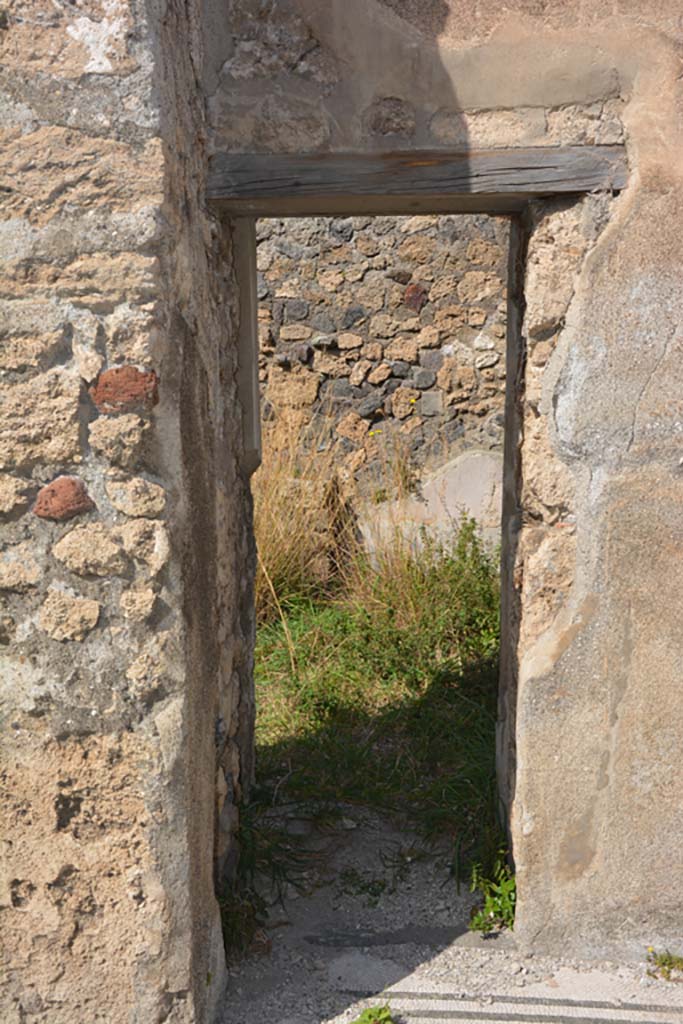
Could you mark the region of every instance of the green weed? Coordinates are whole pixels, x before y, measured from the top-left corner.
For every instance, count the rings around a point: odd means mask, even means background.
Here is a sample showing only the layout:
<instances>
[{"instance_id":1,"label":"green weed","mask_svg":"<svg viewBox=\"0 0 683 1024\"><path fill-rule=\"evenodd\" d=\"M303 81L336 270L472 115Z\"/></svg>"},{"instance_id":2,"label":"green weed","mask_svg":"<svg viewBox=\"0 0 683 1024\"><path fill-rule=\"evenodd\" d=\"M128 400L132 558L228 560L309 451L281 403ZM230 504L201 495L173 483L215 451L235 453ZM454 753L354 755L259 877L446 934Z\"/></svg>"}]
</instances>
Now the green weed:
<instances>
[{"instance_id":1,"label":"green weed","mask_svg":"<svg viewBox=\"0 0 683 1024\"><path fill-rule=\"evenodd\" d=\"M471 930L488 934L499 928L513 928L514 923L516 896L516 884L514 875L506 861L505 850L501 849L490 873L479 863L472 865L471 884L471 892L479 892L483 898L483 907L472 915L469 926Z\"/></svg>"},{"instance_id":2,"label":"green weed","mask_svg":"<svg viewBox=\"0 0 683 1024\"><path fill-rule=\"evenodd\" d=\"M398 1024L392 1015L388 1004L380 1007L374 1007L366 1009L361 1015L351 1022L351 1024Z\"/></svg>"},{"instance_id":3,"label":"green weed","mask_svg":"<svg viewBox=\"0 0 683 1024\"><path fill-rule=\"evenodd\" d=\"M259 921L260 878L270 873L277 887L297 875L301 847L272 831L272 811L290 804L320 807L322 814L350 803L407 818L426 841L449 839L452 846L452 872L458 884L473 861L484 900L484 920L511 925L514 909L514 881L499 865L500 834L495 779L495 740L499 639L499 555L485 545L472 520L453 523L449 537L435 537L425 530L417 541L404 538L399 525L373 540L371 555L358 543L353 513L335 475L336 452L280 425L266 446L267 458L254 483L255 525L259 558L257 585L256 705L257 785L241 829L242 868L237 890L254 894L255 920ZM415 486L402 452L386 449L375 485L375 500L405 497ZM340 884L375 902L408 871L407 863L392 865L392 878L342 877ZM229 905L228 919L246 915L243 907Z\"/></svg>"},{"instance_id":4,"label":"green weed","mask_svg":"<svg viewBox=\"0 0 683 1024\"><path fill-rule=\"evenodd\" d=\"M373 564L364 559L348 573L345 593L333 600L290 603L286 613L287 631L281 621L260 629L256 652L257 724L257 768L261 785L280 801L362 804L380 810L407 813L427 839L448 836L453 841L455 874L472 856L488 864L491 847L499 844L495 788L495 730L498 664L498 569L496 555L485 548L472 522L465 522L447 543L426 541L420 551L397 547Z\"/></svg>"},{"instance_id":5,"label":"green weed","mask_svg":"<svg viewBox=\"0 0 683 1024\"><path fill-rule=\"evenodd\" d=\"M224 944L228 959L239 959L252 948L257 934L267 922L269 902L282 901L287 887L301 889L308 860L295 837L290 836L282 827L264 817L257 790L256 799L242 807L240 825L236 837L240 852L237 877L232 884L226 883L220 887L217 896L221 918Z\"/></svg>"},{"instance_id":6,"label":"green weed","mask_svg":"<svg viewBox=\"0 0 683 1024\"><path fill-rule=\"evenodd\" d=\"M653 966L647 973L652 977L658 977L668 981L683 981L683 956L673 954L668 951L657 952L651 946L648 950L647 962ZM682 977L674 978L674 973L678 973Z\"/></svg>"}]
</instances>

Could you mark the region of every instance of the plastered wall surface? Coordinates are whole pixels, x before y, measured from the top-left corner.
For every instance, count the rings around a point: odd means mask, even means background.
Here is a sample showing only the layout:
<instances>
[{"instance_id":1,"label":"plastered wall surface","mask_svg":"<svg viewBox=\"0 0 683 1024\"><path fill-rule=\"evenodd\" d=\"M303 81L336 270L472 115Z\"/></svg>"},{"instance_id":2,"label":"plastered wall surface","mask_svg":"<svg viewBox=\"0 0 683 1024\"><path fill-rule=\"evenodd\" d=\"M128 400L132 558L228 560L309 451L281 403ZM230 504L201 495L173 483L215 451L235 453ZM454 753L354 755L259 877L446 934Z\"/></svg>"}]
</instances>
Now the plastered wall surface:
<instances>
[{"instance_id":1,"label":"plastered wall surface","mask_svg":"<svg viewBox=\"0 0 683 1024\"><path fill-rule=\"evenodd\" d=\"M208 150L317 151L340 149L554 145L626 141L632 174L625 193L531 210L526 222L529 256L515 308L528 359L520 361L508 394L507 547L509 637L501 733L515 742L501 745L520 895L517 937L539 948L640 956L644 945L670 946L680 933L682 815L676 767L682 743L678 598L681 591L681 167L679 49L683 30L678 2L510 4L309 0L191 4L102 1L63 7L14 1L0 27L3 150L0 453L2 457L2 849L2 1019L17 1024L90 1020L206 1024L224 983L213 870L230 872L236 798L250 776L249 506L240 470L241 412L235 390L238 294L232 274L232 231L209 215L201 198Z\"/></svg>"}]
</instances>

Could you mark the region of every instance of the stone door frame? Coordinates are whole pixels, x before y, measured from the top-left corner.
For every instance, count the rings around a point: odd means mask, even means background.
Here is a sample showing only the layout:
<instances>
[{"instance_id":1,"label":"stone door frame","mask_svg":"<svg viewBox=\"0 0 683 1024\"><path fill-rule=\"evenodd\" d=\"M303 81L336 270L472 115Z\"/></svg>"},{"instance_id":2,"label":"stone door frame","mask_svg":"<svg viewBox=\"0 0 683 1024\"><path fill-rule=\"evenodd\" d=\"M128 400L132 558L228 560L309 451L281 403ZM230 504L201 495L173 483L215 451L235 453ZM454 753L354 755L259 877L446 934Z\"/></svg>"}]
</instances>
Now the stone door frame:
<instances>
[{"instance_id":1,"label":"stone door frame","mask_svg":"<svg viewBox=\"0 0 683 1024\"><path fill-rule=\"evenodd\" d=\"M232 219L236 273L240 296L239 389L243 417L244 469L249 474L260 464L260 441L256 272L256 218L355 215L394 215L479 213L511 218L509 253L501 577L501 641L497 754L498 791L502 816L507 823L516 863L525 835L521 811L514 826L517 773L517 713L522 619L525 613L524 568L520 545L525 518L523 449L527 393L527 341L524 327L528 248L539 223L578 206L587 196L613 196L626 186L628 177L625 147L619 145L519 148L472 152L412 151L366 154L340 153L295 155L217 153L210 162L206 199L215 212ZM578 276L584 253L570 269ZM547 458L547 450L535 457ZM520 898L524 910L524 886Z\"/></svg>"}]
</instances>

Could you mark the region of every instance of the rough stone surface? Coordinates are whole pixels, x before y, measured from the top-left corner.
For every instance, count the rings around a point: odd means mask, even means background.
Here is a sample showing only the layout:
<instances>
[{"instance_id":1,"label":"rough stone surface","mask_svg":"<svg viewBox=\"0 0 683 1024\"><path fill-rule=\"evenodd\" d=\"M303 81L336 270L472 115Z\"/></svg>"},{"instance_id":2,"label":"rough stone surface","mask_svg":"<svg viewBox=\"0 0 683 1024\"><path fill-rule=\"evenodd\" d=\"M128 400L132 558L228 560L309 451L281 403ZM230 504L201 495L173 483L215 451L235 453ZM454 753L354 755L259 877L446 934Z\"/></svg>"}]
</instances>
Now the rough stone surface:
<instances>
[{"instance_id":1,"label":"rough stone surface","mask_svg":"<svg viewBox=\"0 0 683 1024\"><path fill-rule=\"evenodd\" d=\"M52 590L41 607L39 615L39 626L53 639L59 641L82 641L97 624L100 613L100 606L97 601L74 596L57 590Z\"/></svg>"},{"instance_id":2,"label":"rough stone surface","mask_svg":"<svg viewBox=\"0 0 683 1024\"><path fill-rule=\"evenodd\" d=\"M33 508L34 514L41 518L63 521L69 519L94 508L94 503L90 497L83 481L79 477L60 476L39 491Z\"/></svg>"},{"instance_id":3,"label":"rough stone surface","mask_svg":"<svg viewBox=\"0 0 683 1024\"><path fill-rule=\"evenodd\" d=\"M153 518L163 512L165 501L164 489L159 485L140 477L125 479L115 476L107 481L106 488L107 495L114 508L129 516L140 516Z\"/></svg>"},{"instance_id":4,"label":"rough stone surface","mask_svg":"<svg viewBox=\"0 0 683 1024\"><path fill-rule=\"evenodd\" d=\"M152 613L156 600L156 594L151 588L141 587L128 589L121 595L120 604L124 614L129 619L143 622L147 620Z\"/></svg>"},{"instance_id":5,"label":"rough stone surface","mask_svg":"<svg viewBox=\"0 0 683 1024\"><path fill-rule=\"evenodd\" d=\"M103 372L89 391L94 403L101 412L116 412L129 411L142 407L151 407L158 402L158 378L154 371L141 371L132 365L112 368Z\"/></svg>"},{"instance_id":6,"label":"rough stone surface","mask_svg":"<svg viewBox=\"0 0 683 1024\"><path fill-rule=\"evenodd\" d=\"M126 552L140 563L154 575L158 574L164 565L169 555L169 540L164 526L161 522L145 519L136 519L126 523L121 527L120 534L122 544Z\"/></svg>"},{"instance_id":7,"label":"rough stone surface","mask_svg":"<svg viewBox=\"0 0 683 1024\"><path fill-rule=\"evenodd\" d=\"M127 414L114 418L101 417L92 423L89 430L89 439L92 449L105 457L112 463L123 468L135 467L144 451L145 436L148 432L148 424L135 414Z\"/></svg>"},{"instance_id":8,"label":"rough stone surface","mask_svg":"<svg viewBox=\"0 0 683 1024\"><path fill-rule=\"evenodd\" d=\"M372 103L363 113L365 132L371 136L402 136L409 138L415 133L415 114L410 104L404 100L396 97L385 97Z\"/></svg>"},{"instance_id":9,"label":"rough stone surface","mask_svg":"<svg viewBox=\"0 0 683 1024\"><path fill-rule=\"evenodd\" d=\"M218 841L216 786L236 802L249 787L252 767L250 504L241 466L241 411L236 382L238 299L235 287L231 232L208 212L203 200L207 161L205 102L197 87L204 59L197 4L137 5L97 0L77 5L15 4L2 13L0 279L0 468L10 470L0 489L4 516L0 576L3 591L0 718L13 724L3 742L2 819L0 925L5 973L0 991L0 1020L40 1024L106 1019L109 1024L204 1024L210 1020L226 979L215 887L234 872L237 810ZM25 514L40 488L70 475L82 478L97 507L80 526Z\"/></svg>"},{"instance_id":10,"label":"rough stone surface","mask_svg":"<svg viewBox=\"0 0 683 1024\"><path fill-rule=\"evenodd\" d=\"M41 578L42 574L41 568L33 556L31 547L27 542L9 547L0 553L0 590L23 591L37 585Z\"/></svg>"},{"instance_id":11,"label":"rough stone surface","mask_svg":"<svg viewBox=\"0 0 683 1024\"><path fill-rule=\"evenodd\" d=\"M79 435L78 414L79 382L58 369L33 379L30 383L19 382L0 387L0 469L29 467L39 462L59 464L81 461Z\"/></svg>"},{"instance_id":12,"label":"rough stone surface","mask_svg":"<svg viewBox=\"0 0 683 1024\"><path fill-rule=\"evenodd\" d=\"M52 552L55 558L73 572L82 575L108 576L110 574L120 574L126 571L127 563L120 546L106 527L98 522L77 527L66 534L54 547Z\"/></svg>"},{"instance_id":13,"label":"rough stone surface","mask_svg":"<svg viewBox=\"0 0 683 1024\"><path fill-rule=\"evenodd\" d=\"M681 264L680 9L673 1L583 4L438 0L301 0L264 7L261 3L135 5L95 0L88 4L11 4L3 15L0 319L0 465L28 487L9 490L0 569L4 609L0 706L3 722L3 881L0 929L7 969L0 993L0 1017L15 1024L64 1024L101 1019L110 1024L210 1024L226 982L214 886L234 873L239 810L252 773L250 504L241 466L243 398L237 388L240 228L213 217L204 200L208 152L365 152L391 148L609 144L625 139L630 167L629 188L617 198L549 203L527 211L528 263L524 273L519 225L513 225L516 345L509 345L507 419L504 685L500 734L502 792L508 804L519 891L516 941L538 948L639 957L645 945L676 948L682 916L680 758L680 576ZM476 418L475 387L493 385L500 364L478 367L476 339L488 319L480 297L504 278L482 243L471 252L468 284L425 278L442 248L423 221L413 219L387 265L382 237L367 237L349 258L357 228L350 216L335 218L334 262L319 287L326 296L354 288L337 321L301 291L317 278L304 242L273 254L272 274L284 286L282 321L261 322L264 342L283 326L311 327L310 347L346 359L329 339L340 331L361 335L360 358L379 365L393 339L415 338L419 360L458 332L472 360L444 350L436 381ZM110 572L67 579L102 609L101 622L82 643L55 643L38 627L39 608L70 570L49 552L74 531L32 515L15 498L74 472L86 479L107 537L126 563L126 582ZM123 526L104 489L112 465L159 483L167 495L168 553L150 585L160 533L155 520L134 518L127 557L114 532ZM342 419L355 399L349 374L329 378L296 355L273 378L296 380L298 410L328 391ZM147 382L133 396L113 390L100 417L83 384L128 365ZM412 260L430 300L397 323L386 310L387 296L413 282ZM158 589L158 627L124 615L122 590ZM368 418L392 415L404 376L395 393L363 396ZM433 419L411 412L398 427L411 439ZM154 406L150 372L163 382Z\"/></svg>"},{"instance_id":14,"label":"rough stone surface","mask_svg":"<svg viewBox=\"0 0 683 1024\"><path fill-rule=\"evenodd\" d=\"M24 510L29 503L29 497L28 492L30 488L30 483L26 480L3 473L0 477L0 514L7 515L19 510Z\"/></svg>"},{"instance_id":15,"label":"rough stone surface","mask_svg":"<svg viewBox=\"0 0 683 1024\"><path fill-rule=\"evenodd\" d=\"M415 116L415 131L405 148L606 144L625 139L632 173L627 191L611 204L599 197L578 204L572 200L528 211L523 226L529 233L527 272L516 259L515 317L524 319L508 352L508 464L506 468L506 636L500 746L514 765L511 778L501 767L502 792L511 804L511 827L519 885L518 937L537 946L580 952L612 948L620 958L650 944L674 942L681 913L679 872L671 879L681 840L680 800L673 793L671 766L682 740L677 704L680 660L671 639L678 631L672 600L646 547L676 551L674 515L680 444L680 294L674 282L680 262L680 81L677 70L681 31L678 8L673 2L614 5L541 4L408 0L298 1L278 23L284 41L276 46L245 0L225 33L241 62L211 60L207 79L214 148L253 151L255 126L271 81L263 69L248 71L247 53L264 47L284 102L305 95L302 121L316 104L322 150L374 152L397 142L368 133L364 112L379 100L403 99ZM432 322L439 331L482 329L462 308L501 276L481 248L472 255L481 261ZM476 417L479 403L470 398L479 373L487 380L498 369L488 348L472 346L476 356L465 366L446 352L436 385L456 390L454 405ZM369 339L383 346L398 335L381 309L368 302ZM435 250L407 231L398 253L426 269ZM312 76L297 63L315 39L327 75ZM285 152L289 125L270 126L266 149ZM357 330L363 303L356 295L340 329ZM376 240L363 255L368 264L384 255ZM520 258L526 246L514 226Z\"/></svg>"},{"instance_id":16,"label":"rough stone surface","mask_svg":"<svg viewBox=\"0 0 683 1024\"><path fill-rule=\"evenodd\" d=\"M361 416L391 444L406 443L401 424L419 410L403 395L393 402L391 396L400 383L411 389L436 388L442 395L424 398L422 412L426 417L414 431L406 454L415 468L434 468L468 448L502 450L505 370L507 223L487 217L419 216L369 217L264 220L258 221L259 323L269 329L261 334L260 365L263 401L271 419L294 410L320 430L348 441L344 465L363 487L371 485L375 468L367 450L373 444L367 429L349 429L351 411ZM314 358L301 354L295 342L310 337ZM462 429L445 431L456 405ZM296 302L295 311L302 318L295 326L284 322ZM457 373L470 372L470 387L464 392ZM454 372L435 377L445 359Z\"/></svg>"}]
</instances>

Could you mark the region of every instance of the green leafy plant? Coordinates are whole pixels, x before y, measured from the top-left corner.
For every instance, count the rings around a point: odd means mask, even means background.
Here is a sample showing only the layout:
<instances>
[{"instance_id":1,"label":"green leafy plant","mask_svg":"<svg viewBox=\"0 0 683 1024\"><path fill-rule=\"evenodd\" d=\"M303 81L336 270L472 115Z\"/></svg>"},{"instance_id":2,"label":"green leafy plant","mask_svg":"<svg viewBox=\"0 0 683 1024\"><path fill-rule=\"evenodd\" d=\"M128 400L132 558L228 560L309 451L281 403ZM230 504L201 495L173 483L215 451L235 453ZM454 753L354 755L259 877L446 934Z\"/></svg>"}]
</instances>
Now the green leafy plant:
<instances>
[{"instance_id":1,"label":"green leafy plant","mask_svg":"<svg viewBox=\"0 0 683 1024\"><path fill-rule=\"evenodd\" d=\"M471 883L471 892L479 892L483 898L483 906L474 912L470 920L469 929L487 934L502 928L513 928L514 923L516 896L516 883L514 875L505 858L505 850L500 850L490 874L485 872L480 863L475 863L472 868Z\"/></svg>"},{"instance_id":2,"label":"green leafy plant","mask_svg":"<svg viewBox=\"0 0 683 1024\"><path fill-rule=\"evenodd\" d=\"M364 1010L362 1014L350 1023L352 1024L398 1024L392 1015L388 1004L380 1007L374 1007Z\"/></svg>"},{"instance_id":3,"label":"green leafy plant","mask_svg":"<svg viewBox=\"0 0 683 1024\"><path fill-rule=\"evenodd\" d=\"M673 954L667 950L658 952L652 947L649 946L647 960L651 967L647 973L652 977L658 977L668 981L683 981L683 956ZM682 976L678 978L673 977L674 973L678 973Z\"/></svg>"},{"instance_id":4,"label":"green leafy plant","mask_svg":"<svg viewBox=\"0 0 683 1024\"><path fill-rule=\"evenodd\" d=\"M454 875L459 878L469 860L491 863L499 844L495 779L495 730L498 678L499 588L497 554L484 545L472 521L464 521L442 540L425 537L421 548L398 542L380 550L373 562L362 555L344 570L344 590L331 599L289 601L280 620L262 626L257 635L255 674L257 697L257 774L263 804L291 802L356 803L387 812L407 813L427 840L449 837L453 844Z\"/></svg>"}]
</instances>

